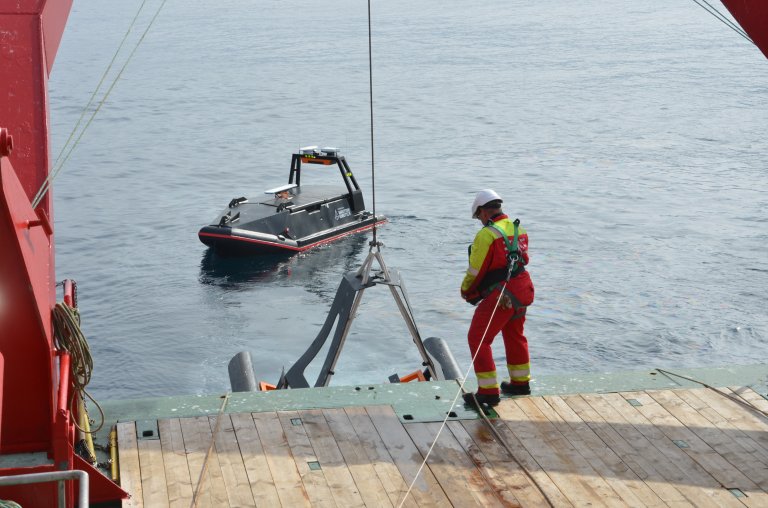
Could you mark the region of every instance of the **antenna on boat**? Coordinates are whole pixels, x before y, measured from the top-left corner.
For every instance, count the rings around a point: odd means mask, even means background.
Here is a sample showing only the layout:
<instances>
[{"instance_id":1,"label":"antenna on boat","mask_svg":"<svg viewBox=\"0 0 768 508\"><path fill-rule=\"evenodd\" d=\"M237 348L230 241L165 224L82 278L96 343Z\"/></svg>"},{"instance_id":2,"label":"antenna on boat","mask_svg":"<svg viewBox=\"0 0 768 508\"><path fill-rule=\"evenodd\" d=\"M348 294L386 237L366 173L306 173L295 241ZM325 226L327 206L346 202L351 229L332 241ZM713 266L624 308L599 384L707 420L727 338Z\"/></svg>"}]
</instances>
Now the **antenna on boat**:
<instances>
[{"instance_id":1,"label":"antenna on boat","mask_svg":"<svg viewBox=\"0 0 768 508\"><path fill-rule=\"evenodd\" d=\"M368 10L368 45L369 67L369 94L370 116L371 161L372 195L372 212L375 219L376 216L376 205L375 182L375 160L374 137L373 93L372 84L372 52L371 17L371 1L368 0L367 4ZM373 233L372 246L377 245L377 225L375 221L371 232Z\"/></svg>"}]
</instances>

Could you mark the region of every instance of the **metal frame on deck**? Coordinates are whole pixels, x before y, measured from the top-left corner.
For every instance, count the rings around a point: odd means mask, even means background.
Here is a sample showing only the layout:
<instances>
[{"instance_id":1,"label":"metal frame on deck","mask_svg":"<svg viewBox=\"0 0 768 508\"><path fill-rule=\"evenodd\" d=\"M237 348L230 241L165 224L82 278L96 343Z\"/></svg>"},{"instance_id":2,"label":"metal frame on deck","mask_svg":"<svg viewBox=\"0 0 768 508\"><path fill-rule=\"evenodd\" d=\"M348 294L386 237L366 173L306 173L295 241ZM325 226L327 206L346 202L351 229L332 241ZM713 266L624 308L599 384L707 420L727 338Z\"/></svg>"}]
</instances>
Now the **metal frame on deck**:
<instances>
[{"instance_id":1,"label":"metal frame on deck","mask_svg":"<svg viewBox=\"0 0 768 508\"><path fill-rule=\"evenodd\" d=\"M314 386L319 387L328 386L355 316L360 305L364 290L379 284L388 286L405 323L422 358L424 366L432 379L438 379L436 370L425 348L411 311L404 285L397 271L391 271L387 268L380 250L382 243L372 241L369 254L359 269L345 274L340 284L328 315L320 332L308 349L286 373L282 375L277 385L277 389L292 388L306 388L311 387L305 376L304 371L315 358L327 341L336 323L335 332L323 365ZM372 273L374 259L378 262L381 270L376 273ZM397 286L402 290L402 296L396 291Z\"/></svg>"}]
</instances>

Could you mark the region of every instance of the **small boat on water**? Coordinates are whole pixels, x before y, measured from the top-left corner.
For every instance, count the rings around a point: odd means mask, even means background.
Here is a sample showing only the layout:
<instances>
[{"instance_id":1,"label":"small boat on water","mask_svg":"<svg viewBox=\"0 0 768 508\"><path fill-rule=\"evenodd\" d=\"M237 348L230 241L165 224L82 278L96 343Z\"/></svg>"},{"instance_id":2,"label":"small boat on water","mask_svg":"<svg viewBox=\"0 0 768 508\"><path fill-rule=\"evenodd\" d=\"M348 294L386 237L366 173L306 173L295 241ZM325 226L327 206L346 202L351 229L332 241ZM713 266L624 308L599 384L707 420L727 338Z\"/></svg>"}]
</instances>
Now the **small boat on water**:
<instances>
[{"instance_id":1,"label":"small boat on water","mask_svg":"<svg viewBox=\"0 0 768 508\"><path fill-rule=\"evenodd\" d=\"M298 252L371 228L376 224L387 221L385 217L366 210L362 192L344 156L336 148L321 148L310 146L301 149L292 155L288 184L263 191L268 196L255 198L241 197L232 199L224 210L208 225L201 228L198 235L201 241L219 254L230 255L269 254ZM302 164L334 165L338 167L344 186L314 185L301 185Z\"/></svg>"}]
</instances>

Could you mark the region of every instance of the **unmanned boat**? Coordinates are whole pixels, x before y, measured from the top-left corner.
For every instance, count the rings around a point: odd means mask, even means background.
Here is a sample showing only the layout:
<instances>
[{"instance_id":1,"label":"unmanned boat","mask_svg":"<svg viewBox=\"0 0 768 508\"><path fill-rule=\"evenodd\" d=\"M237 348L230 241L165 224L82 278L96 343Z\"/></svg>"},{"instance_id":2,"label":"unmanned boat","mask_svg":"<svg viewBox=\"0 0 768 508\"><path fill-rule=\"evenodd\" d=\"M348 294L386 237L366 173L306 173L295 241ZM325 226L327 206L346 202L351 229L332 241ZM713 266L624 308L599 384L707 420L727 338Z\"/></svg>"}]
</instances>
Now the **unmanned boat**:
<instances>
[{"instance_id":1,"label":"unmanned boat","mask_svg":"<svg viewBox=\"0 0 768 508\"><path fill-rule=\"evenodd\" d=\"M305 250L372 227L386 221L385 217L366 210L362 192L344 156L334 148L321 148L310 146L301 149L292 156L288 184L264 191L267 197L259 198L238 197L231 200L226 208L209 224L199 231L199 239L219 254L228 255L291 253ZM312 185L301 185L302 164L334 165L338 167L344 186Z\"/></svg>"}]
</instances>

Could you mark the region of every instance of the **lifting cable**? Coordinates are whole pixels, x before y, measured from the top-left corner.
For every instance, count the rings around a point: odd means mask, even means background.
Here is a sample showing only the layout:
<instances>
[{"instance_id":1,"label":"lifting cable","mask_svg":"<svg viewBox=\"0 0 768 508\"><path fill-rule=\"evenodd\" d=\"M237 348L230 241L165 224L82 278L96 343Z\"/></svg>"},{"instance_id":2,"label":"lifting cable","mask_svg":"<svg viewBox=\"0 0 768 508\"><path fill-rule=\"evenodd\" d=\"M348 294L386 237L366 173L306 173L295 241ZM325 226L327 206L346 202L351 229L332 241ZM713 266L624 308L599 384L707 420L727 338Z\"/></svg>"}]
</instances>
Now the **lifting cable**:
<instances>
[{"instance_id":1,"label":"lifting cable","mask_svg":"<svg viewBox=\"0 0 768 508\"><path fill-rule=\"evenodd\" d=\"M723 14L720 12L706 0L691 0L731 29L751 43L754 44L752 40L744 30L739 25L734 23Z\"/></svg>"},{"instance_id":2,"label":"lifting cable","mask_svg":"<svg viewBox=\"0 0 768 508\"><path fill-rule=\"evenodd\" d=\"M370 116L371 161L372 211L374 221L372 231L373 234L372 245L377 245L376 201L375 186L374 129L373 102L372 67L372 48L371 25L371 1L368 0L367 4L368 8L368 45L369 67L369 94Z\"/></svg>"},{"instance_id":3,"label":"lifting cable","mask_svg":"<svg viewBox=\"0 0 768 508\"><path fill-rule=\"evenodd\" d=\"M680 378L700 385L715 392L720 395L729 399L736 403L748 408L758 413L768 417L768 412L761 410L753 404L741 398L722 391L701 381L679 374L674 373L657 367L655 370L665 375Z\"/></svg>"},{"instance_id":4,"label":"lifting cable","mask_svg":"<svg viewBox=\"0 0 768 508\"><path fill-rule=\"evenodd\" d=\"M75 133L104 80L132 29L147 0L144 0L138 10L125 35L106 70L88 102L65 144L62 148L54 163L54 168L44 181L32 201L32 209L36 208L47 192L60 171L69 158L114 88L161 11L167 0L162 0L157 10L105 93L76 137Z\"/></svg>"},{"instance_id":5,"label":"lifting cable","mask_svg":"<svg viewBox=\"0 0 768 508\"><path fill-rule=\"evenodd\" d=\"M372 201L372 210L375 220L376 212L375 183L374 130L372 60L371 1L368 0L368 45L369 67L369 90L371 157ZM486 416L479 403L475 401L482 418L491 432L541 493L551 508L555 505L536 480L520 462L502 436ZM398 505L398 508L403 506L425 466L439 438L447 423L450 413L449 411L443 420L437 433L406 492ZM460 395L466 393L464 386L470 371L484 341L493 318L505 291L500 291L499 298L496 303L481 341L463 378L459 384L459 388L453 399L451 407L455 406ZM377 227L374 219L372 246L377 245ZM406 297L407 311L411 319L415 323L413 312ZM398 286L399 290L404 293L403 288Z\"/></svg>"}]
</instances>

